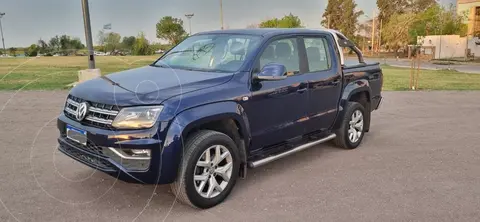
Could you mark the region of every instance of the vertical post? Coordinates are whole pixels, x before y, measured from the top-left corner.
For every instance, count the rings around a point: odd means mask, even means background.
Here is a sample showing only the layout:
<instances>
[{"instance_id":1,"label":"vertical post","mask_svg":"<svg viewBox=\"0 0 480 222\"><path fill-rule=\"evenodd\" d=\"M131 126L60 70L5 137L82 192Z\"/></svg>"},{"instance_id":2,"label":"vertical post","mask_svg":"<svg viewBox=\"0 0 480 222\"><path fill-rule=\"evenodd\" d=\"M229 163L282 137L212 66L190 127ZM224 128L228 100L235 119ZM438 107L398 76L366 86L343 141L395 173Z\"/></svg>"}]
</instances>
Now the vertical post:
<instances>
[{"instance_id":1,"label":"vertical post","mask_svg":"<svg viewBox=\"0 0 480 222\"><path fill-rule=\"evenodd\" d=\"M381 37L382 33L383 23L383 19L380 19L380 27L379 34L378 49L378 55L380 55L381 44L382 36Z\"/></svg>"},{"instance_id":2,"label":"vertical post","mask_svg":"<svg viewBox=\"0 0 480 222\"><path fill-rule=\"evenodd\" d=\"M439 40L440 41L439 46L439 55L438 59L441 59L442 57L441 53L442 47L442 35L440 35Z\"/></svg>"},{"instance_id":3,"label":"vertical post","mask_svg":"<svg viewBox=\"0 0 480 222\"><path fill-rule=\"evenodd\" d=\"M89 9L88 0L82 0L82 6L84 21L85 34L87 47L89 52L88 61L88 65L89 69L95 69L94 51L93 46L91 29Z\"/></svg>"},{"instance_id":4,"label":"vertical post","mask_svg":"<svg viewBox=\"0 0 480 222\"><path fill-rule=\"evenodd\" d=\"M192 13L190 14L185 14L186 18L188 19L189 25L189 35L193 34L192 33L191 28L191 18L195 15Z\"/></svg>"},{"instance_id":5,"label":"vertical post","mask_svg":"<svg viewBox=\"0 0 480 222\"><path fill-rule=\"evenodd\" d=\"M410 73L410 78L409 89L413 89L413 80L414 76L415 64L415 59L413 58L411 58Z\"/></svg>"},{"instance_id":6,"label":"vertical post","mask_svg":"<svg viewBox=\"0 0 480 222\"><path fill-rule=\"evenodd\" d=\"M375 42L375 11L373 11L372 24L372 49L371 54L373 57L374 52Z\"/></svg>"},{"instance_id":7,"label":"vertical post","mask_svg":"<svg viewBox=\"0 0 480 222\"><path fill-rule=\"evenodd\" d=\"M466 38L465 55L465 56L464 60L467 61L468 59L468 49L469 51L468 44L468 36L469 38L468 32L465 38Z\"/></svg>"},{"instance_id":8,"label":"vertical post","mask_svg":"<svg viewBox=\"0 0 480 222\"><path fill-rule=\"evenodd\" d=\"M3 29L2 25L1 20L5 14L6 13L0 13L0 29L2 40L4 54L7 55L5 44L4 40Z\"/></svg>"},{"instance_id":9,"label":"vertical post","mask_svg":"<svg viewBox=\"0 0 480 222\"><path fill-rule=\"evenodd\" d=\"M221 28L223 31L224 27L224 23L223 19L224 21L223 14L223 2L224 1L220 0L220 14Z\"/></svg>"},{"instance_id":10,"label":"vertical post","mask_svg":"<svg viewBox=\"0 0 480 222\"><path fill-rule=\"evenodd\" d=\"M192 33L191 24L191 18L189 18L189 35L193 34Z\"/></svg>"},{"instance_id":11,"label":"vertical post","mask_svg":"<svg viewBox=\"0 0 480 222\"><path fill-rule=\"evenodd\" d=\"M363 45L362 43L363 49L363 53L365 53L365 44L366 46L365 36L361 37L363 38Z\"/></svg>"},{"instance_id":12,"label":"vertical post","mask_svg":"<svg viewBox=\"0 0 480 222\"><path fill-rule=\"evenodd\" d=\"M419 78L420 68L421 59L419 53L421 53L417 51L417 67L415 81L415 90L418 90L418 82Z\"/></svg>"}]
</instances>

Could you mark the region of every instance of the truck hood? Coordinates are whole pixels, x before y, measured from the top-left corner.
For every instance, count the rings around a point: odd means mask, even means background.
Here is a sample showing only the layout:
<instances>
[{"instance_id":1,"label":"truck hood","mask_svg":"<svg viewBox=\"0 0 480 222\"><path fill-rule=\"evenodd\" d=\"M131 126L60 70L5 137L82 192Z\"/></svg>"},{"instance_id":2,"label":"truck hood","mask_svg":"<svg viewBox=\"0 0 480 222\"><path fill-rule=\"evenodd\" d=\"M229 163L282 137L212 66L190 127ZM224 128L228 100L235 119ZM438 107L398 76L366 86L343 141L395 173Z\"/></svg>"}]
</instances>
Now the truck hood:
<instances>
[{"instance_id":1,"label":"truck hood","mask_svg":"<svg viewBox=\"0 0 480 222\"><path fill-rule=\"evenodd\" d=\"M112 74L106 75L107 78L96 78L80 84L73 88L70 93L73 96L94 102L122 106L147 105L152 104L160 104L165 100L174 96L219 85L228 82L232 77L234 73L224 73L206 72L183 70L148 66L124 71Z\"/></svg>"}]
</instances>

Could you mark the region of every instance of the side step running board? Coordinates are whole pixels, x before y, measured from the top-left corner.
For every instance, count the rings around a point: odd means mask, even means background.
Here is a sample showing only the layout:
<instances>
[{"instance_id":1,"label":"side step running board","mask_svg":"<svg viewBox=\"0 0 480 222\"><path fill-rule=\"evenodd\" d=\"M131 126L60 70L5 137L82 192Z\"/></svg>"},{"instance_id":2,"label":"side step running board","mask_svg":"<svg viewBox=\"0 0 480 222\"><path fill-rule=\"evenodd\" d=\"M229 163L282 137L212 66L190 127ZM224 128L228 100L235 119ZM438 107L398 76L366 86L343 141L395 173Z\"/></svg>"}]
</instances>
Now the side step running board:
<instances>
[{"instance_id":1,"label":"side step running board","mask_svg":"<svg viewBox=\"0 0 480 222\"><path fill-rule=\"evenodd\" d=\"M324 142L334 139L337 136L334 134L332 134L328 136L319 140L313 141L299 146L282 153L266 157L266 158L251 162L248 163L248 167L255 168L266 164L282 158L298 152L306 149Z\"/></svg>"}]
</instances>

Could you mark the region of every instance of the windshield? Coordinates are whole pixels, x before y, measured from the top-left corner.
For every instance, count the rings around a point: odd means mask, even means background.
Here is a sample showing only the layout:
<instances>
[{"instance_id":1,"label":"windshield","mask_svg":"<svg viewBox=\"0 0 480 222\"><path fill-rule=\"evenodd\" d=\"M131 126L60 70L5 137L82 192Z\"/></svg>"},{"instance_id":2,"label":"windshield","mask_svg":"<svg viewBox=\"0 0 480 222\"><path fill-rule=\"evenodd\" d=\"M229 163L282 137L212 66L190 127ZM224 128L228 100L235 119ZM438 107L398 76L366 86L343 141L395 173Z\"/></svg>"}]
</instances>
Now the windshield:
<instances>
[{"instance_id":1,"label":"windshield","mask_svg":"<svg viewBox=\"0 0 480 222\"><path fill-rule=\"evenodd\" d=\"M197 35L188 38L175 47L154 64L156 66L180 69L218 72L236 72L243 65L246 58L258 45L260 43L261 37L258 36L231 34L213 34L209 35Z\"/></svg>"}]
</instances>

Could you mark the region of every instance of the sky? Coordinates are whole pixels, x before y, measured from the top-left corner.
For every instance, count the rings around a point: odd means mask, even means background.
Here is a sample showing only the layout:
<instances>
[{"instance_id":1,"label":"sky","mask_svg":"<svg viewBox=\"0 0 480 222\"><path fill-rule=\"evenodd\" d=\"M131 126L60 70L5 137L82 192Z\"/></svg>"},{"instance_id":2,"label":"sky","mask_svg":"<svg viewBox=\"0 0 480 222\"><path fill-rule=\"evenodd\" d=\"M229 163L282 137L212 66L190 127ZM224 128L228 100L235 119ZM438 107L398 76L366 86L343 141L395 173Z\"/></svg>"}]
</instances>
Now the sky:
<instances>
[{"instance_id":1,"label":"sky","mask_svg":"<svg viewBox=\"0 0 480 222\"><path fill-rule=\"evenodd\" d=\"M119 33L123 36L136 36L139 32L143 31L151 42L161 42L156 37L155 24L164 16L171 16L184 19L185 30L188 30L188 22L183 15L187 13L194 13L191 23L193 33L203 31L211 30L220 28L220 14L219 0L89 0L92 30L94 41L98 32L106 24L112 23L112 31ZM71 36L78 37L85 43L85 39L81 0L0 0L0 12L6 13L2 20L5 41L6 47L23 47L35 43L40 39L48 40L53 36L66 34ZM309 28L320 28L321 17L327 4L327 0L223 0L224 24L226 28L244 28L250 24L258 24L260 21L275 17L281 17L290 13L299 16L305 26ZM359 9L364 11L368 16L372 16L373 12L376 8L376 0L356 0ZM453 2L456 0L441 0ZM363 21L367 18L363 16Z\"/></svg>"}]
</instances>

